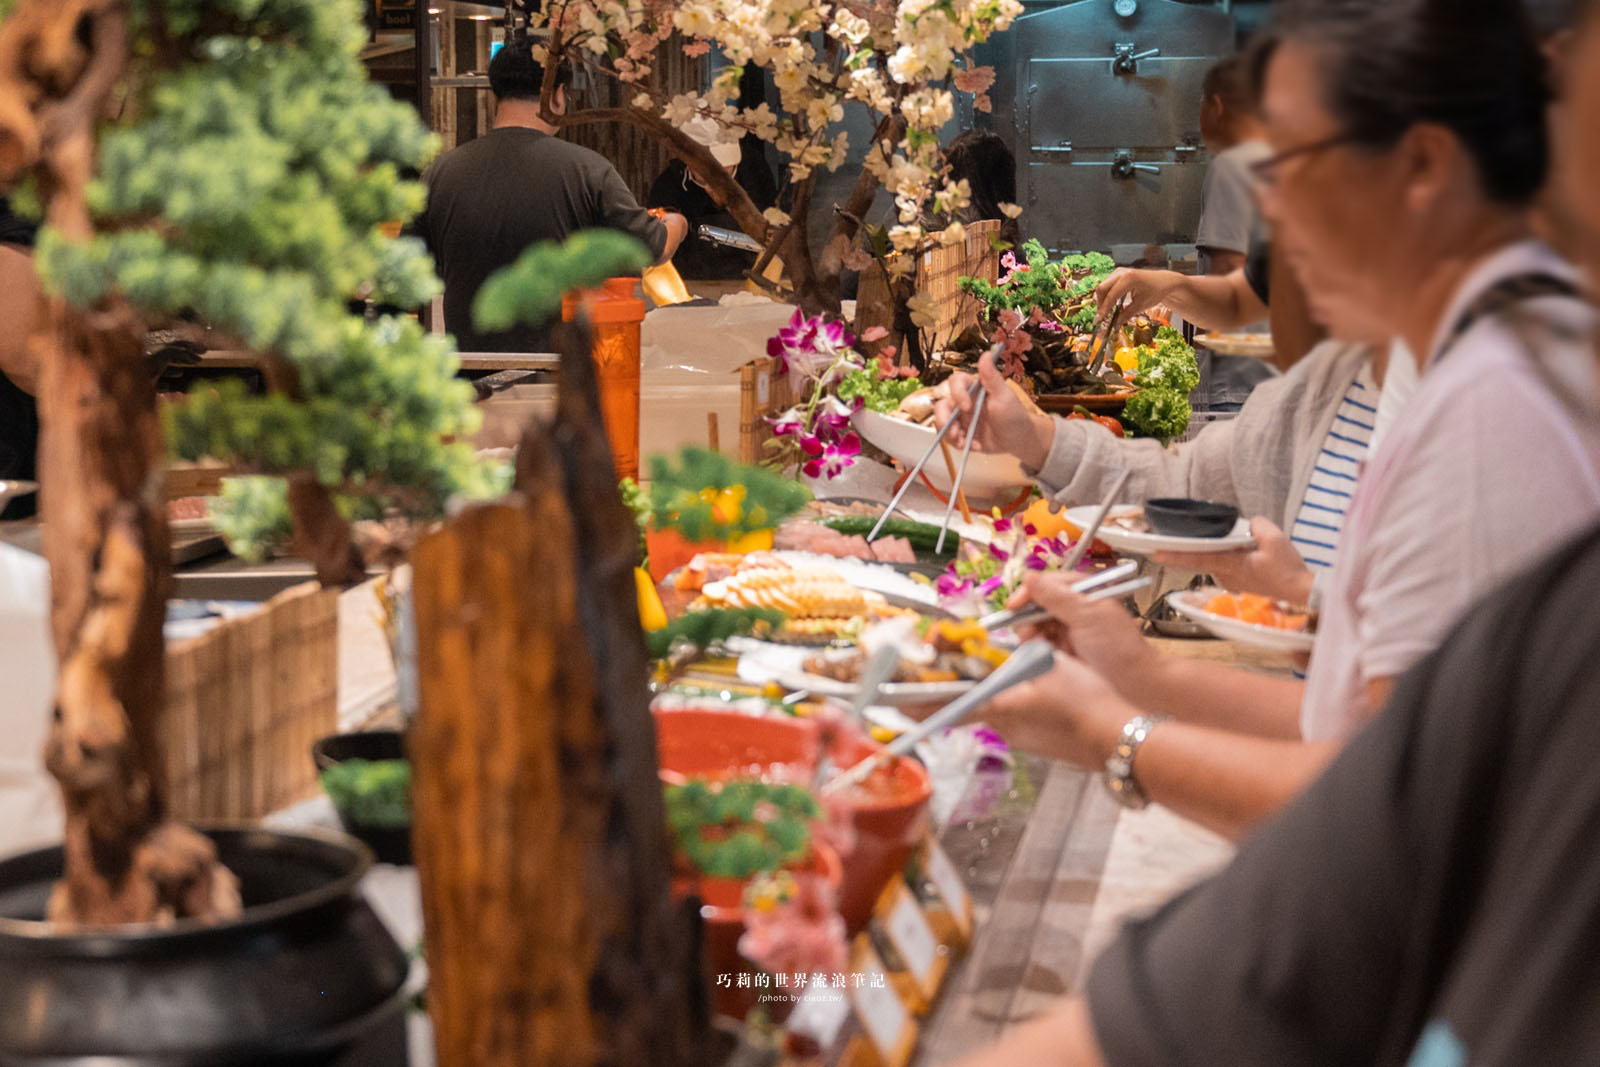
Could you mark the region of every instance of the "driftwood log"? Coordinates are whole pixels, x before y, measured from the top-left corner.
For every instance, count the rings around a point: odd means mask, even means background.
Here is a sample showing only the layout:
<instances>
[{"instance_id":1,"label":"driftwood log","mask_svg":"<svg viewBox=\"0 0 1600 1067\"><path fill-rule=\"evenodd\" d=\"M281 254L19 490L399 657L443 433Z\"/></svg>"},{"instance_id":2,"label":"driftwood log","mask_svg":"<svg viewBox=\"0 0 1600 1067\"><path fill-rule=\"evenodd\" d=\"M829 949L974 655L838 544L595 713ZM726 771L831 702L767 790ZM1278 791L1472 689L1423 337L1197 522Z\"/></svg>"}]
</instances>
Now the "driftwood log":
<instances>
[{"instance_id":1,"label":"driftwood log","mask_svg":"<svg viewBox=\"0 0 1600 1067\"><path fill-rule=\"evenodd\" d=\"M144 323L115 297L90 310L73 309L57 298L44 298L32 342L40 363L40 512L52 581L52 631L60 663L57 701L45 762L63 790L66 874L50 900L50 919L66 925L104 925L230 914L239 908L237 885L206 837L165 819L155 723L163 705L163 612L170 575L163 477L163 450L154 387L143 351ZM108 110L130 54L126 0L20 0L0 31L0 184L27 174L34 176L50 225L66 240L86 240L92 233L86 195L94 154L94 126Z\"/></svg>"},{"instance_id":2,"label":"driftwood log","mask_svg":"<svg viewBox=\"0 0 1600 1067\"><path fill-rule=\"evenodd\" d=\"M704 1064L708 1012L693 908L671 904L670 863L646 681L647 664L632 578L635 527L619 496L585 332L575 328L565 336L556 424L530 426L520 444L517 478L520 503L471 509L419 544L413 554L421 710L411 738L415 847L422 887L437 1053L443 1067L491 1065Z\"/></svg>"}]
</instances>

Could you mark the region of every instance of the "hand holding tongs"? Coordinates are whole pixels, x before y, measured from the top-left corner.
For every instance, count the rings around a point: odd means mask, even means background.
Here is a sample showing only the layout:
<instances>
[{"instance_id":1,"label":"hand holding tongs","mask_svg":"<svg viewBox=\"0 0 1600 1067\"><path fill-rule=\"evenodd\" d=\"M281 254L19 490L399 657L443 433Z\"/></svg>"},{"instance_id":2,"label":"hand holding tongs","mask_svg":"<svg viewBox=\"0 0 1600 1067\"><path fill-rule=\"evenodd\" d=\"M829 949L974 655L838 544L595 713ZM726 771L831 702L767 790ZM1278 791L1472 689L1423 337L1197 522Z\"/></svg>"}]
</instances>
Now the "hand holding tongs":
<instances>
[{"instance_id":1,"label":"hand holding tongs","mask_svg":"<svg viewBox=\"0 0 1600 1067\"><path fill-rule=\"evenodd\" d=\"M956 723L1004 690L1047 673L1054 665L1054 647L1045 639L1035 639L1022 645L982 681L911 730L892 741L880 751L862 760L823 785L822 792L833 793L862 782L879 766L891 759L911 752L920 741Z\"/></svg>"},{"instance_id":2,"label":"hand holding tongs","mask_svg":"<svg viewBox=\"0 0 1600 1067\"><path fill-rule=\"evenodd\" d=\"M1087 552L1110 510L1130 479L1131 471L1123 470L1102 500L1087 528L1082 531L1080 537L1059 568L1067 573L1074 570ZM995 629L1037 621L1042 617L1042 610L1033 605L1013 611L997 613L980 620L986 629ZM1125 594L1149 584L1148 579L1139 579L1111 589L1102 590L1096 599ZM1084 592L1110 580L1104 575L1118 572L1118 567L1109 571L1077 583L1073 591ZM1132 572L1123 569L1117 576Z\"/></svg>"},{"instance_id":3,"label":"hand holding tongs","mask_svg":"<svg viewBox=\"0 0 1600 1067\"><path fill-rule=\"evenodd\" d=\"M1103 311L1092 327L1088 350L1089 357L1087 368L1092 372L1099 370L1105 363L1104 355L1110 352L1110 346L1123 311L1128 307L1132 299L1131 294L1124 294ZM1104 335L1100 335L1104 326Z\"/></svg>"},{"instance_id":4,"label":"hand holding tongs","mask_svg":"<svg viewBox=\"0 0 1600 1067\"><path fill-rule=\"evenodd\" d=\"M900 501L934 453L938 449L951 428L960 418L959 412L952 412L951 417L938 430L924 454L908 472L882 514L864 540L870 543L875 540L884 524L897 507ZM980 382L975 380L969 390L969 395L975 402L973 425L969 429L962 456L950 496L953 502L960 490L960 481L964 475L967 459L975 433L985 393ZM1003 343L992 347L990 352L995 359L1003 349ZM942 552L945 531L941 530L938 548ZM947 507L944 524L947 528L950 518L950 511Z\"/></svg>"},{"instance_id":5,"label":"hand holding tongs","mask_svg":"<svg viewBox=\"0 0 1600 1067\"><path fill-rule=\"evenodd\" d=\"M1139 563L1129 561L1075 583L1070 587L1072 592L1087 595L1087 600L1094 601L1125 596L1153 584L1153 578L1146 576L1118 582L1138 569ZM1049 617L1049 611L1037 604L1027 604L1017 608L1001 610L982 617L978 620L980 626L989 631L1014 628L1043 621Z\"/></svg>"}]
</instances>

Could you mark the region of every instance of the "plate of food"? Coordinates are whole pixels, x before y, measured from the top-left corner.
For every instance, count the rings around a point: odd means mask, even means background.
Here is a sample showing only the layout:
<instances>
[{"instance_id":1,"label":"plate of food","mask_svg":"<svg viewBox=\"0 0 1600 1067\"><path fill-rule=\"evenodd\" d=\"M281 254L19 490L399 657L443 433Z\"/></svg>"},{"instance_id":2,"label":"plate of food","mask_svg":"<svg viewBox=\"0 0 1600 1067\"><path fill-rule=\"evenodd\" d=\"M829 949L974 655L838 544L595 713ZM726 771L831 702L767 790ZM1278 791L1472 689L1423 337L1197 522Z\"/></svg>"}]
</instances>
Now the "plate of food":
<instances>
[{"instance_id":1,"label":"plate of food","mask_svg":"<svg viewBox=\"0 0 1600 1067\"><path fill-rule=\"evenodd\" d=\"M1271 334L1245 332L1223 333L1211 332L1195 336L1195 345L1226 356L1237 356L1261 359L1271 359L1276 355Z\"/></svg>"},{"instance_id":2,"label":"plate of food","mask_svg":"<svg viewBox=\"0 0 1600 1067\"><path fill-rule=\"evenodd\" d=\"M890 595L859 587L843 574L839 565L858 561L806 561L802 554L758 552L742 556L707 554L698 557L669 580L679 591L699 593L688 605L688 611L764 608L776 610L786 616L781 627L770 637L774 642L808 644L852 644L866 626L885 619L916 614L911 608L890 603ZM888 585L890 579L907 583L920 595L923 589L890 568L879 567L880 584ZM891 598L902 603L910 599L895 595ZM857 565L856 572L865 572L866 565Z\"/></svg>"},{"instance_id":3,"label":"plate of food","mask_svg":"<svg viewBox=\"0 0 1600 1067\"><path fill-rule=\"evenodd\" d=\"M989 643L986 631L974 621L930 620L920 627L921 641L902 642L903 652L890 681L881 686L874 703L895 706L950 702L972 687L1005 660L1007 652ZM798 668L781 672L777 681L793 691L805 690L814 696L847 701L855 697L860 676L870 654L863 648L819 652L804 659Z\"/></svg>"},{"instance_id":4,"label":"plate of food","mask_svg":"<svg viewBox=\"0 0 1600 1067\"><path fill-rule=\"evenodd\" d=\"M1120 506L1112 509L1098 531L1097 538L1115 551L1134 555L1147 556L1157 552L1212 553L1235 551L1254 547L1256 542L1250 531L1248 520L1241 517L1235 519L1230 529L1221 536L1177 535L1159 532L1152 527L1144 506ZM1097 509L1095 504L1068 509L1063 513L1066 521L1084 529L1092 523Z\"/></svg>"},{"instance_id":5,"label":"plate of food","mask_svg":"<svg viewBox=\"0 0 1600 1067\"><path fill-rule=\"evenodd\" d=\"M1235 594L1215 589L1172 593L1167 600L1173 609L1197 622L1219 638L1272 651L1299 653L1311 652L1315 638L1316 616L1304 608L1255 594Z\"/></svg>"},{"instance_id":6,"label":"plate of food","mask_svg":"<svg viewBox=\"0 0 1600 1067\"><path fill-rule=\"evenodd\" d=\"M854 428L869 442L909 468L922 458L936 436L931 398L919 395L933 392L923 390L909 396L895 414L885 414L864 407L853 415ZM1031 480L1015 457L1007 454L981 452L974 449L970 454L963 484L964 491L974 496L995 497L1030 484ZM923 473L940 492L948 492L952 482L945 462L936 454L923 468ZM950 448L952 465L959 462L959 449Z\"/></svg>"}]
</instances>

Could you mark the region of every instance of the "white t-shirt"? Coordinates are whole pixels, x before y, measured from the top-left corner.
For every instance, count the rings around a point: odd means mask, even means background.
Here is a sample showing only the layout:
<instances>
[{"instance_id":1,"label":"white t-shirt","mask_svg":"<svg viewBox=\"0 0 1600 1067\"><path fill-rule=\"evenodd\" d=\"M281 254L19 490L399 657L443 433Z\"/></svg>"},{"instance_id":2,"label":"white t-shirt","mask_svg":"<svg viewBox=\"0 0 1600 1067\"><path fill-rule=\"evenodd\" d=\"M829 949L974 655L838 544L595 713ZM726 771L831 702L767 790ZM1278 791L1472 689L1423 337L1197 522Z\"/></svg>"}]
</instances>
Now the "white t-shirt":
<instances>
[{"instance_id":1,"label":"white t-shirt","mask_svg":"<svg viewBox=\"0 0 1600 1067\"><path fill-rule=\"evenodd\" d=\"M1311 661L1301 715L1302 736L1315 740L1348 736L1372 715L1366 696L1368 682L1398 675L1434 648L1471 603L1600 516L1600 438L1591 411L1596 398L1592 310L1576 298L1530 298L1480 320L1445 350L1440 348L1459 317L1480 294L1505 277L1541 272L1576 281L1574 269L1537 241L1506 247L1482 263L1456 291L1410 404L1365 465L1344 522L1344 533L1323 599L1318 641Z\"/></svg>"},{"instance_id":2,"label":"white t-shirt","mask_svg":"<svg viewBox=\"0 0 1600 1067\"><path fill-rule=\"evenodd\" d=\"M43 768L43 751L48 736L56 666L48 623L50 598L47 566L41 557L0 543L0 678L4 678L4 697L0 699L0 857L60 840L63 819L55 783Z\"/></svg>"}]
</instances>

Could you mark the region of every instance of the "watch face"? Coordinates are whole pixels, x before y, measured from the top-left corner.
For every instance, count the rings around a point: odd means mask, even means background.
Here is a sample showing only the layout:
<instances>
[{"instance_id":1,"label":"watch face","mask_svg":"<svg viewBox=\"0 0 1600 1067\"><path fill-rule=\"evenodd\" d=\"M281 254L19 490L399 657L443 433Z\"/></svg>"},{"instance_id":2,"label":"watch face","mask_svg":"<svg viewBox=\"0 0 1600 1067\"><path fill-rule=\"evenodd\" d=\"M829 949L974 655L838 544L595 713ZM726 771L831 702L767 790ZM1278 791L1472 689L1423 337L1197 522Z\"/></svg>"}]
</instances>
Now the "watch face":
<instances>
[{"instance_id":1,"label":"watch face","mask_svg":"<svg viewBox=\"0 0 1600 1067\"><path fill-rule=\"evenodd\" d=\"M1115 0L1114 5L1114 11L1117 16L1124 18L1130 18L1138 11L1138 4L1137 0Z\"/></svg>"}]
</instances>

